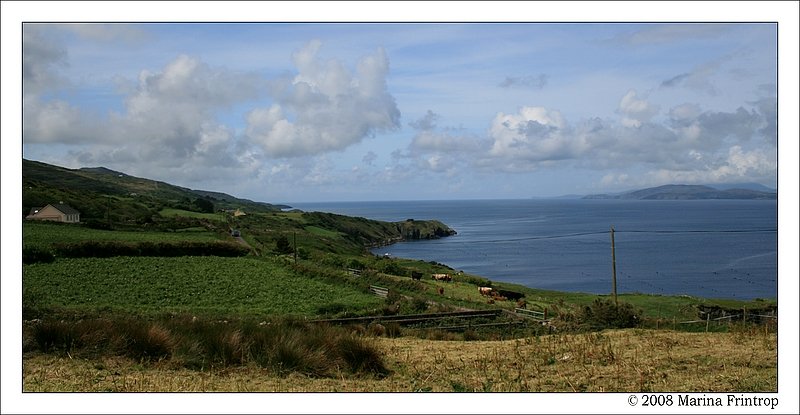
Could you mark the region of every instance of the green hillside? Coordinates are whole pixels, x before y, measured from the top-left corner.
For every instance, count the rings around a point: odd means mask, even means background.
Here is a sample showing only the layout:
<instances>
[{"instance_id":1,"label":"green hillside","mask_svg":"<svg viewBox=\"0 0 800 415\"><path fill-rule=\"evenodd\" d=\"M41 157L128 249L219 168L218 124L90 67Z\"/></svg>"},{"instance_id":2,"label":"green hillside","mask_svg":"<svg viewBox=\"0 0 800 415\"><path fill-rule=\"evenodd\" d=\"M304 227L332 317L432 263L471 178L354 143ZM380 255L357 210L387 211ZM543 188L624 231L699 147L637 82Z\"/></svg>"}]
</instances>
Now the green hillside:
<instances>
[{"instance_id":1,"label":"green hillside","mask_svg":"<svg viewBox=\"0 0 800 415\"><path fill-rule=\"evenodd\" d=\"M39 162L23 159L22 171L23 187L23 214L27 215L31 208L44 206L48 204L63 202L80 211L82 220L86 222L97 221L109 221L118 225L134 223L141 225L157 220L158 213L167 207L202 213L212 213L216 210L241 208L249 212L269 212L278 211L286 206L251 201L234 197L227 194L188 189L163 182L132 176L105 168L92 168L70 169Z\"/></svg>"},{"instance_id":2,"label":"green hillside","mask_svg":"<svg viewBox=\"0 0 800 415\"><path fill-rule=\"evenodd\" d=\"M145 313L161 310L230 314L271 313L322 316L374 312L413 313L440 307L453 309L514 308L517 301L493 301L479 294L477 286L489 286L525 294L528 307L568 316L608 296L548 291L488 280L480 276L465 274L439 263L397 258L375 257L368 248L400 241L446 237L456 232L440 221L411 219L399 222L387 222L320 212L285 211L281 206L241 199L222 193L191 190L102 168L68 169L23 159L23 207L27 213L32 208L63 201L81 212L81 224L66 224L23 220L23 281L25 309L37 316L43 310L116 310L120 312ZM624 296L625 301L635 305L646 318L691 320L697 317L697 304L754 309L774 307L775 301L738 302L632 294ZM201 252L205 255L225 256L219 250L234 245L246 258L214 259L198 257L192 260L168 258L186 252ZM385 287L397 294L385 302L370 300L369 285ZM285 281L293 281L294 299L276 308L269 303L289 290ZM432 273L452 273L454 282L432 281ZM255 303L246 300L253 290L263 293ZM129 289L133 298L120 298L116 293ZM178 281L193 288L187 293L175 285ZM340 293L332 296L320 296L319 289ZM411 280L413 274L426 276L420 281ZM244 301L249 305L245 309L235 304Z\"/></svg>"}]
</instances>

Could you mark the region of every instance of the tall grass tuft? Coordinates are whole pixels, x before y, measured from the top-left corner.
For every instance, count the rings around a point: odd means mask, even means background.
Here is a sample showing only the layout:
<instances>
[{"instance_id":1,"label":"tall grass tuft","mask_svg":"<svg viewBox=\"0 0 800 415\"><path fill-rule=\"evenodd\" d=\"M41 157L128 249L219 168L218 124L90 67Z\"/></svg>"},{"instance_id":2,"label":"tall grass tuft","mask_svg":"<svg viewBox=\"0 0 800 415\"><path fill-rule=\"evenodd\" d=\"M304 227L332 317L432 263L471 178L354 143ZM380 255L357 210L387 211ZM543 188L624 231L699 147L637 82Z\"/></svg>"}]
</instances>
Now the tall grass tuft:
<instances>
[{"instance_id":1,"label":"tall grass tuft","mask_svg":"<svg viewBox=\"0 0 800 415\"><path fill-rule=\"evenodd\" d=\"M173 353L177 343L170 330L156 323L138 322L133 320L129 320L124 329L124 338L125 342L124 353L128 356L142 360L161 360L170 357Z\"/></svg>"},{"instance_id":2,"label":"tall grass tuft","mask_svg":"<svg viewBox=\"0 0 800 415\"><path fill-rule=\"evenodd\" d=\"M352 373L365 373L374 375L378 377L383 377L389 374L388 368L386 367L380 354L374 347L366 343L364 338L349 336L340 336L336 345L336 350L339 355L345 362Z\"/></svg>"},{"instance_id":3,"label":"tall grass tuft","mask_svg":"<svg viewBox=\"0 0 800 415\"><path fill-rule=\"evenodd\" d=\"M72 329L72 325L62 321L44 321L32 328L32 334L40 350L44 352L65 351L70 351L74 345L75 337Z\"/></svg>"},{"instance_id":4,"label":"tall grass tuft","mask_svg":"<svg viewBox=\"0 0 800 415\"><path fill-rule=\"evenodd\" d=\"M23 334L27 351L39 350L48 353L62 351L81 354L129 356L142 362L165 361L178 366L198 370L254 363L281 375L297 372L312 377L339 377L343 371L353 374L383 376L389 373L380 351L360 334L343 327L307 323L299 320L281 319L257 324L250 322L205 321L177 317L151 321L132 319L87 319L76 322L52 321L38 322L25 327Z\"/></svg>"}]
</instances>

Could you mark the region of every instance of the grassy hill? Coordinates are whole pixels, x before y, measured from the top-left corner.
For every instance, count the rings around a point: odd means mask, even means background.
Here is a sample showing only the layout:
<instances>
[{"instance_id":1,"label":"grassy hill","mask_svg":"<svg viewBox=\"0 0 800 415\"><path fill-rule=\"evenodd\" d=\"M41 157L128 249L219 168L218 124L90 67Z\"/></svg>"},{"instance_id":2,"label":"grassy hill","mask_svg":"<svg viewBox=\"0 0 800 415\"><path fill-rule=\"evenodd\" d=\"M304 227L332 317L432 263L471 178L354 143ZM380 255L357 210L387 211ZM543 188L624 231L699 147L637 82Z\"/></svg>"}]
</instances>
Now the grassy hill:
<instances>
[{"instance_id":1,"label":"grassy hill","mask_svg":"<svg viewBox=\"0 0 800 415\"><path fill-rule=\"evenodd\" d=\"M80 211L84 220L108 220L109 214L113 222L124 223L134 222L140 224L150 222L157 213L165 208L177 208L185 210L210 213L215 209L234 209L239 208L252 212L267 212L278 211L286 206L241 199L223 193L194 190L158 181L136 177L102 167L94 168L69 169L40 162L23 159L22 173L23 185L23 214L27 214L32 208L63 201Z\"/></svg>"},{"instance_id":2,"label":"grassy hill","mask_svg":"<svg viewBox=\"0 0 800 415\"><path fill-rule=\"evenodd\" d=\"M411 391L673 390L684 385L693 390L775 390L775 324L757 326L758 338L720 376L758 375L752 384L720 383L702 377L686 380L677 376L682 367L720 367L715 362L728 358L723 351L739 346L754 325L726 321L683 323L697 318L700 305L747 311L775 309L775 300L749 302L627 293L618 298L624 307L612 307L610 296L546 291L462 273L444 264L371 255L368 247L405 240L446 237L456 232L437 220L407 220L393 223L321 212L286 211L280 207L224 194L192 190L101 168L66 169L37 162L23 160L23 209L63 201L80 210L83 224L23 222L23 307L24 390L95 391L95 390L190 390L170 383L169 376L149 365L142 369L153 383L138 389L70 382L65 377L47 378L47 365L64 365L60 373L73 373L85 361L97 369L113 361L119 374L148 361L189 377L218 369L245 373L241 382L253 382L253 376L264 377L255 366L270 368L264 390L282 390L281 382L289 371L323 379L304 383L297 390L328 391L330 378L347 379L353 390ZM466 310L499 310L496 320L459 321L404 326L374 323L376 316L394 317ZM524 294L526 308L548 313L550 323L526 320L511 313L520 304L513 300L487 298L477 288L487 286ZM242 254L235 257L188 255L170 256L185 245L233 244ZM712 360L691 350L711 337L672 336L673 332L701 332L702 335L734 334L726 337L714 337L725 344ZM458 361L435 358L426 368L445 374L457 367L457 378L448 375L420 378L417 363L453 348L463 349ZM639 327L659 334L642 336L640 331L612 342L591 334L608 327L629 327L632 320ZM640 375L624 380L615 379L630 364L647 373L674 370L668 383ZM374 322L365 326L327 326L308 322L319 319L365 317ZM653 352L653 359L625 355L631 345ZM519 363L529 377L511 376L500 368ZM486 372L478 364L491 354L496 358L497 372ZM451 273L453 282L434 281L430 274ZM389 289L386 298L373 295L371 285ZM483 340L479 349L451 342ZM362 383L354 380L378 372L381 376ZM231 386L212 387L213 390L231 390ZM516 363L500 356L516 356ZM378 338L378 344L361 339Z\"/></svg>"}]
</instances>

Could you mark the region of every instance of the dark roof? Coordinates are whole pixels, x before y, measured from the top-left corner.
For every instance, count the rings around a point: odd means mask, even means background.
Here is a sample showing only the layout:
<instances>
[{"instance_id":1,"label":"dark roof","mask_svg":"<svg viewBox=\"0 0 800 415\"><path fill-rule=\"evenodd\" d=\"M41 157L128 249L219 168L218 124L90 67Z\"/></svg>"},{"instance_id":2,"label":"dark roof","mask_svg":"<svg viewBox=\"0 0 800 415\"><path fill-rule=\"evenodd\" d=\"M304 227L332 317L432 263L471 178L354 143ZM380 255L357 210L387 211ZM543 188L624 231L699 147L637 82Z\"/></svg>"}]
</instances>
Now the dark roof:
<instances>
[{"instance_id":1,"label":"dark roof","mask_svg":"<svg viewBox=\"0 0 800 415\"><path fill-rule=\"evenodd\" d=\"M79 214L81 213L68 205L61 203L57 204L51 204L51 207L52 206L63 213L68 215L71 214Z\"/></svg>"}]
</instances>

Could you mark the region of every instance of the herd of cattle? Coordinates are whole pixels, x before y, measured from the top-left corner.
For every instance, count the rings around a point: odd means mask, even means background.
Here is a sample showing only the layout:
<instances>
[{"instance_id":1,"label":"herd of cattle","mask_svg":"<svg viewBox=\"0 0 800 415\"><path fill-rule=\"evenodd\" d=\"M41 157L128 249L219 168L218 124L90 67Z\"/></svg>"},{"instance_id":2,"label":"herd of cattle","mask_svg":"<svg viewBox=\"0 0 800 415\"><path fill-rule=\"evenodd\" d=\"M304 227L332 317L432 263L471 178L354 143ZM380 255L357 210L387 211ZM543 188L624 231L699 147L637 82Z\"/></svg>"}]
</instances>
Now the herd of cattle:
<instances>
[{"instance_id":1,"label":"herd of cattle","mask_svg":"<svg viewBox=\"0 0 800 415\"><path fill-rule=\"evenodd\" d=\"M481 295L489 297L489 302L510 300L513 301L517 301L518 306L525 309L524 293L501 289L495 289L491 287L478 287L478 290ZM431 274L432 280L450 282L453 280L450 274L435 273ZM421 280L423 276L423 273L416 271L412 271L411 277L415 280ZM438 292L443 295L443 290L441 287Z\"/></svg>"}]
</instances>

